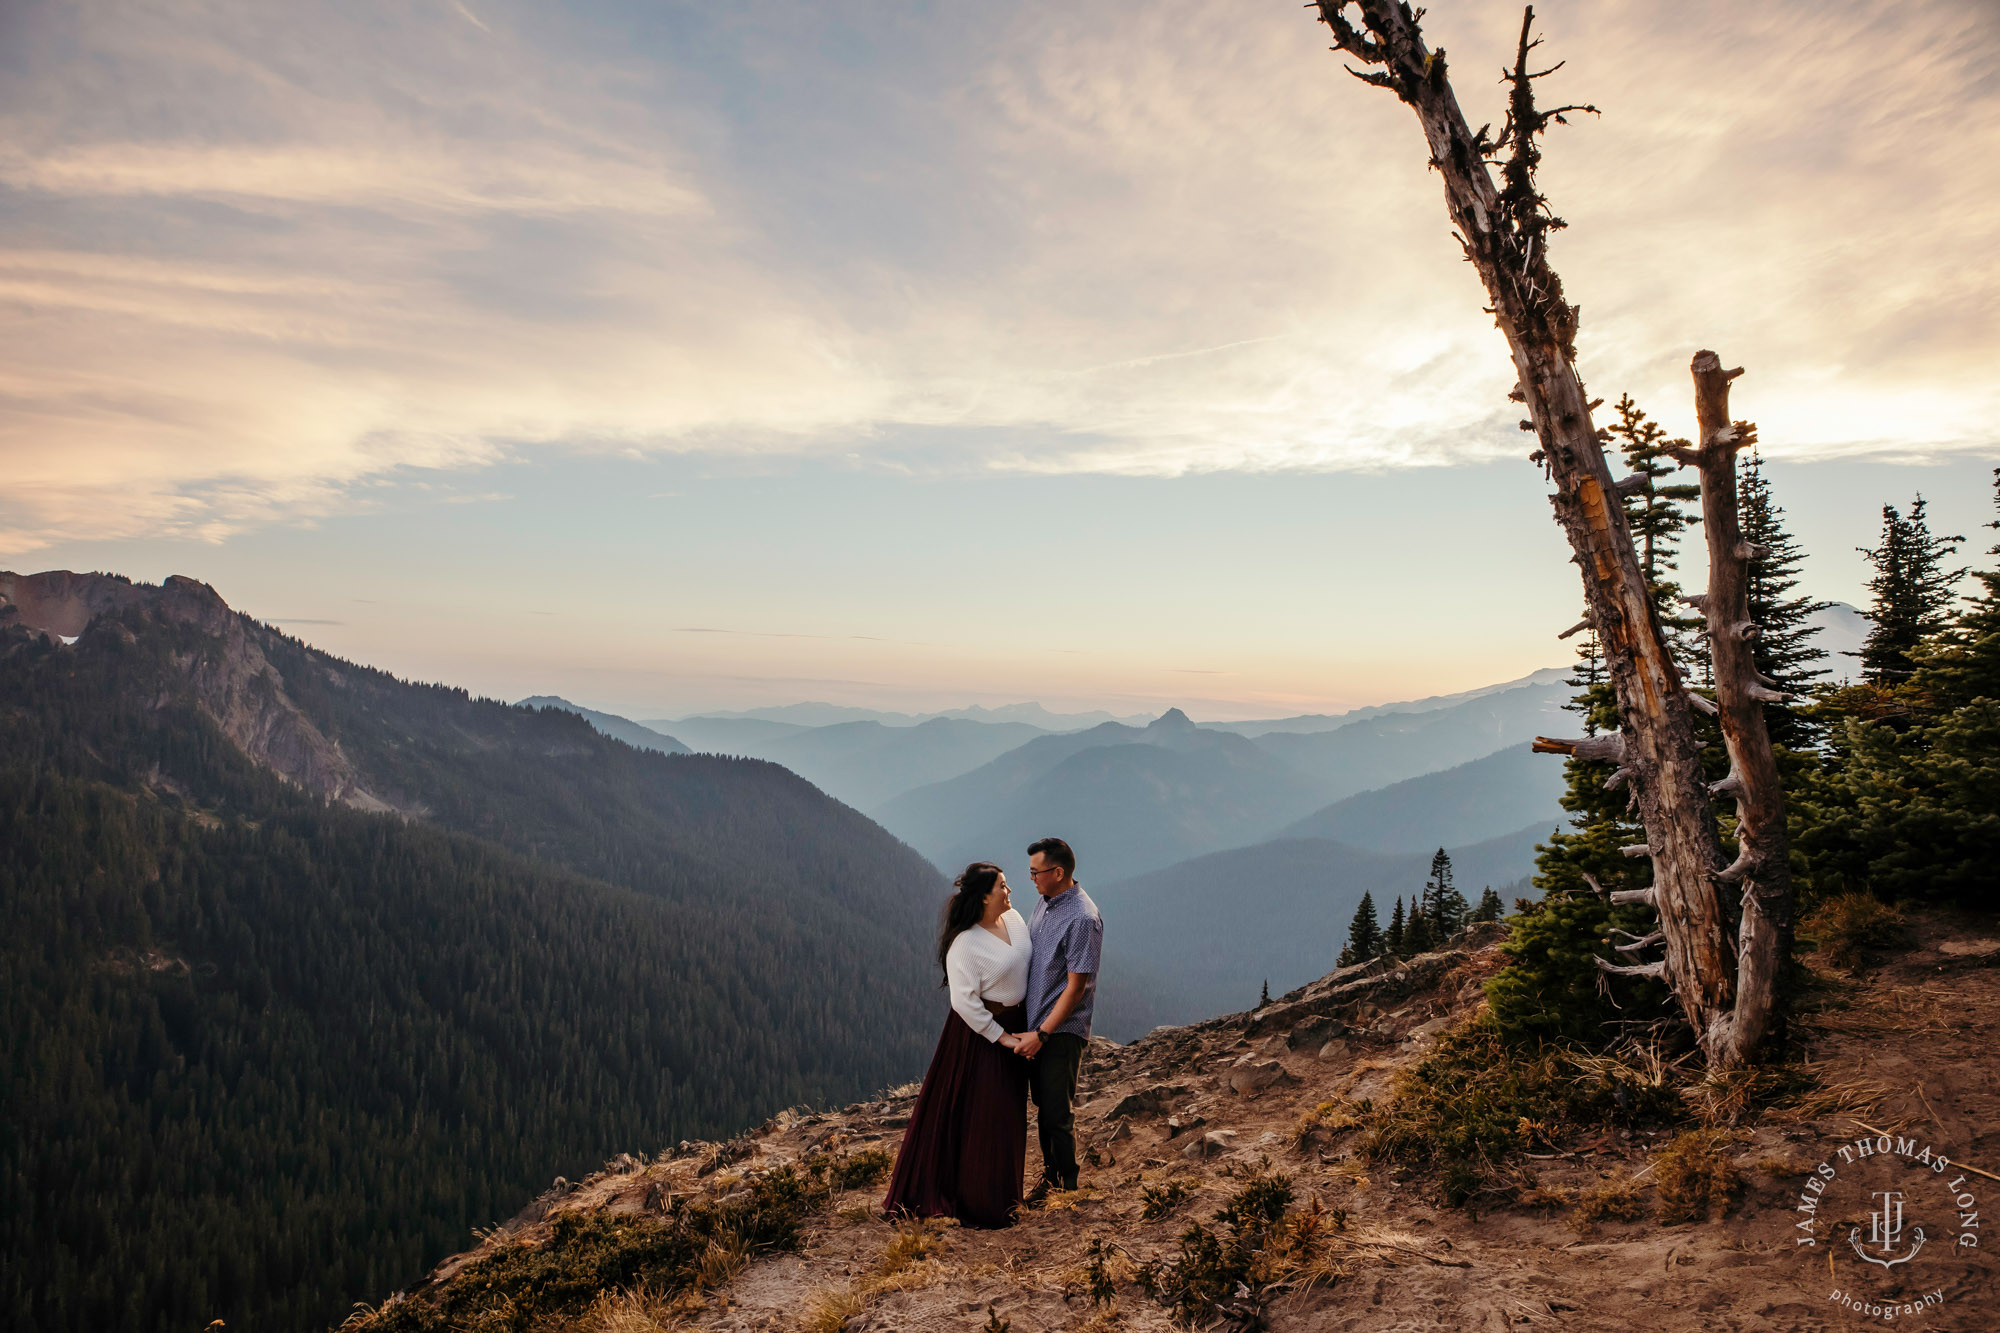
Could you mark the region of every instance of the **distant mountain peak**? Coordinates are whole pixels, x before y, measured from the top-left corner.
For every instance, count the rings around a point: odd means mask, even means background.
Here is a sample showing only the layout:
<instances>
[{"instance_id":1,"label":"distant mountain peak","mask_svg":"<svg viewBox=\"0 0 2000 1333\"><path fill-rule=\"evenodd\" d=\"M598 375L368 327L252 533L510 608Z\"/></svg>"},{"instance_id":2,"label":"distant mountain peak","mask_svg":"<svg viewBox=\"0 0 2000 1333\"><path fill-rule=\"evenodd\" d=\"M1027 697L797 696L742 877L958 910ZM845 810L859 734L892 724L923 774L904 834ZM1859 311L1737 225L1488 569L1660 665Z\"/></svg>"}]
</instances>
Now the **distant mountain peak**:
<instances>
[{"instance_id":1,"label":"distant mountain peak","mask_svg":"<svg viewBox=\"0 0 2000 1333\"><path fill-rule=\"evenodd\" d=\"M1182 709L1173 706L1148 725L1147 730L1176 731L1194 731L1196 726Z\"/></svg>"}]
</instances>

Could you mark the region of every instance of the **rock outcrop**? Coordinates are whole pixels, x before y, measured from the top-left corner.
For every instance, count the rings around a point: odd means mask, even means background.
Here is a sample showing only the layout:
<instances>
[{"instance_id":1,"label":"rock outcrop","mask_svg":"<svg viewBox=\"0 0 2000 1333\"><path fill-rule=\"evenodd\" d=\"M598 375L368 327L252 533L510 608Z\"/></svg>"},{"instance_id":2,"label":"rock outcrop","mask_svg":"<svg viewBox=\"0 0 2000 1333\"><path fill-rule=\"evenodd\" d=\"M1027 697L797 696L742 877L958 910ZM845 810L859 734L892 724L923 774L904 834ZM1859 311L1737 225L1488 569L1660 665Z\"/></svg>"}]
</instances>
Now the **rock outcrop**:
<instances>
[{"instance_id":1,"label":"rock outcrop","mask_svg":"<svg viewBox=\"0 0 2000 1333\"><path fill-rule=\"evenodd\" d=\"M112 575L52 571L29 575L0 570L0 633L13 627L59 642L75 642L100 625L106 632L128 634L119 622L128 615L150 616L200 632L175 654L173 663L192 700L249 757L294 784L323 798L378 812L392 808L362 787L352 763L287 696L282 678L257 642L258 633L272 633L229 607L213 587L178 575L155 587ZM171 703L171 696L153 701L156 708Z\"/></svg>"}]
</instances>

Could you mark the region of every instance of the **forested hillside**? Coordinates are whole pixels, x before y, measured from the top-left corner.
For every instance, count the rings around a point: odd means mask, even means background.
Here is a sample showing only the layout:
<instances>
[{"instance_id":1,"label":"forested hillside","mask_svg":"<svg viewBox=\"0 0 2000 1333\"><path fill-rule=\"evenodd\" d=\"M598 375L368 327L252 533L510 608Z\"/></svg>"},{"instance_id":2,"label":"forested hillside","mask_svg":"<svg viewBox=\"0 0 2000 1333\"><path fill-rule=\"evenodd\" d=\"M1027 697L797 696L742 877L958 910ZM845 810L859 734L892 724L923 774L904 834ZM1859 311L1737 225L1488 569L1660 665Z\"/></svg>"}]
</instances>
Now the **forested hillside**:
<instances>
[{"instance_id":1,"label":"forested hillside","mask_svg":"<svg viewBox=\"0 0 2000 1333\"><path fill-rule=\"evenodd\" d=\"M621 1149L657 1149L683 1137L723 1135L786 1104L846 1100L920 1068L940 1009L923 949L941 884L919 857L860 816L769 763L636 752L565 712L518 709L345 664L236 615L199 584L147 588L112 579L0 578L0 893L11 923L0 961L10 1133L0 1144L8 1187L0 1212L10 1326L26 1329L310 1328L337 1320L358 1293L379 1297L547 1184ZM86 614L73 646L34 627Z\"/></svg>"}]
</instances>

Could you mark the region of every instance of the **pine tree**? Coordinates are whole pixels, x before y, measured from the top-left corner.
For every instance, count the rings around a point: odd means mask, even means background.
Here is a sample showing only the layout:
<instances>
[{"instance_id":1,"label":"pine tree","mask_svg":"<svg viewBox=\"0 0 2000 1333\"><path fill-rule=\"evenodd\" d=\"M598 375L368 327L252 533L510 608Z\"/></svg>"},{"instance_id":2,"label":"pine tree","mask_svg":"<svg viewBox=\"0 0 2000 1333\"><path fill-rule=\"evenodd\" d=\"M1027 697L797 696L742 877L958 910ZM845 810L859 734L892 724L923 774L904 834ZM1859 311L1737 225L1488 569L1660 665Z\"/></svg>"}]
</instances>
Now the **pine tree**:
<instances>
[{"instance_id":1,"label":"pine tree","mask_svg":"<svg viewBox=\"0 0 2000 1333\"><path fill-rule=\"evenodd\" d=\"M1263 982L1258 1003L1257 1008L1261 1009L1268 1006L1270 1002L1270 995L1268 985L1268 977Z\"/></svg>"},{"instance_id":2,"label":"pine tree","mask_svg":"<svg viewBox=\"0 0 2000 1333\"><path fill-rule=\"evenodd\" d=\"M1414 899L1406 921L1404 936L1403 956L1410 957L1432 951L1439 939L1434 925L1425 913L1420 899Z\"/></svg>"},{"instance_id":3,"label":"pine tree","mask_svg":"<svg viewBox=\"0 0 2000 1333\"><path fill-rule=\"evenodd\" d=\"M1678 601L1680 587L1670 576L1676 570L1679 545L1685 531L1699 522L1699 485L1662 482L1679 468L1669 450L1690 447L1688 440L1668 440L1665 431L1642 411L1628 393L1615 406L1618 420L1607 429L1632 474L1644 478L1643 486L1622 496L1643 573L1663 620L1674 640L1677 655L1705 659L1705 652L1693 635L1702 626L1699 618L1686 615Z\"/></svg>"},{"instance_id":4,"label":"pine tree","mask_svg":"<svg viewBox=\"0 0 2000 1333\"><path fill-rule=\"evenodd\" d=\"M1451 860L1445 849L1439 848L1435 853L1421 899L1433 942L1442 943L1461 929L1469 912L1469 905L1463 895L1453 886Z\"/></svg>"},{"instance_id":5,"label":"pine tree","mask_svg":"<svg viewBox=\"0 0 2000 1333\"><path fill-rule=\"evenodd\" d=\"M1957 618L1919 658L1923 680L1939 707L1958 709L1981 697L2000 701L2000 568L1973 572L1983 591L1969 598ZM2000 511L2000 468L1994 468L1995 509ZM1983 525L2000 532L2000 518ZM1994 544L1987 554L2000 556L2000 543Z\"/></svg>"},{"instance_id":6,"label":"pine tree","mask_svg":"<svg viewBox=\"0 0 2000 1333\"><path fill-rule=\"evenodd\" d=\"M1991 903L1994 865L2000 864L2000 568L1975 574L1983 589L1941 630L1908 650L1914 669L1905 682L1876 691L1893 698L1893 709L1836 709L1833 742L1822 773L1801 792L1798 844L1808 863L1813 888L1822 895L1859 890L1890 896L1946 897L1983 908ZM1905 532L1897 538L1907 553L1920 541L1945 542ZM1851 705L1862 691L1847 691L1828 702ZM2000 505L2000 469L1995 469L1996 503ZM1913 606L1920 600L1913 591L1905 599Z\"/></svg>"},{"instance_id":7,"label":"pine tree","mask_svg":"<svg viewBox=\"0 0 2000 1333\"><path fill-rule=\"evenodd\" d=\"M1753 450L1739 479L1739 523L1744 539L1765 548L1768 554L1749 565L1748 590L1750 619L1760 627L1760 636L1752 642L1755 668L1788 694L1803 695L1828 669L1813 665L1829 655L1811 643L1819 628L1811 624L1812 616L1834 604L1792 593L1799 583L1798 572L1805 553L1782 524L1784 510L1773 502L1769 481L1762 472L1761 457ZM1818 730L1806 715L1783 705L1768 705L1764 713L1772 742L1795 751L1814 744Z\"/></svg>"},{"instance_id":8,"label":"pine tree","mask_svg":"<svg viewBox=\"0 0 2000 1333\"><path fill-rule=\"evenodd\" d=\"M1860 653L1864 680L1875 685L1895 685L1907 681L1915 668L1913 655L1922 643L1946 627L1954 600L1951 586L1965 571L1945 568L1945 559L1956 553L1963 536L1933 536L1928 530L1925 499L1918 493L1906 519L1893 505L1884 505L1881 545L1876 548L1857 548L1876 570L1868 583L1873 598L1867 616L1874 624Z\"/></svg>"},{"instance_id":9,"label":"pine tree","mask_svg":"<svg viewBox=\"0 0 2000 1333\"><path fill-rule=\"evenodd\" d=\"M1501 898L1490 885L1483 889L1481 900L1472 913L1470 921L1474 923L1496 922L1502 919L1504 912L1504 905Z\"/></svg>"},{"instance_id":10,"label":"pine tree","mask_svg":"<svg viewBox=\"0 0 2000 1333\"><path fill-rule=\"evenodd\" d=\"M1349 925L1346 944L1339 956L1337 967L1352 966L1376 957L1383 952L1383 939L1371 893L1365 891Z\"/></svg>"},{"instance_id":11,"label":"pine tree","mask_svg":"<svg viewBox=\"0 0 2000 1333\"><path fill-rule=\"evenodd\" d=\"M1398 895L1393 909L1390 923L1383 937L1383 953L1391 957L1405 956L1406 930L1406 923L1403 899Z\"/></svg>"}]
</instances>

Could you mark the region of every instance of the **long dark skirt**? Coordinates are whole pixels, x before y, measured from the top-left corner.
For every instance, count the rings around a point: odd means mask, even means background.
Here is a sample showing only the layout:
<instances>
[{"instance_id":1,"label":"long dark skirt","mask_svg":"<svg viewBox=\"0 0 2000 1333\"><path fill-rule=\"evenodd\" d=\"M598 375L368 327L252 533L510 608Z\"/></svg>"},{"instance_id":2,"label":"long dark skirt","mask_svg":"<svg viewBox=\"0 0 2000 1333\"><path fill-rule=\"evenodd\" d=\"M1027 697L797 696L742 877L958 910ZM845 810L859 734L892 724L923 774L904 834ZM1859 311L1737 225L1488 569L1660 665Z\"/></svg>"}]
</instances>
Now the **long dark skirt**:
<instances>
[{"instance_id":1,"label":"long dark skirt","mask_svg":"<svg viewBox=\"0 0 2000 1333\"><path fill-rule=\"evenodd\" d=\"M948 1018L909 1121L883 1206L885 1213L954 1217L967 1226L997 1228L1012 1224L1021 1201L1025 1160L1027 1060L977 1034L953 1011ZM994 1014L1008 1033L1025 1029L1025 1008L1018 1005Z\"/></svg>"}]
</instances>

